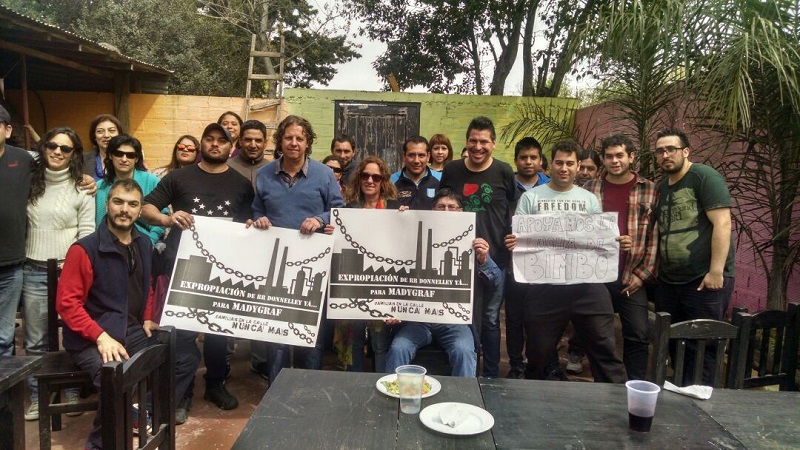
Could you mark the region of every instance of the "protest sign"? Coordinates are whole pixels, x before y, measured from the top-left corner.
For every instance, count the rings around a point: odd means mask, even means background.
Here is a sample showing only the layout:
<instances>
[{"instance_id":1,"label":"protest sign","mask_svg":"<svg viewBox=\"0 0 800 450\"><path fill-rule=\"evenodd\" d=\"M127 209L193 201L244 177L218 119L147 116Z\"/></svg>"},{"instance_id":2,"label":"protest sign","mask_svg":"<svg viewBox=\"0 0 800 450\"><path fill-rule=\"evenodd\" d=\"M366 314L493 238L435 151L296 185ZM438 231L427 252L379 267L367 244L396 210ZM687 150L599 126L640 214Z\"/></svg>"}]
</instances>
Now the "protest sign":
<instances>
[{"instance_id":1,"label":"protest sign","mask_svg":"<svg viewBox=\"0 0 800 450\"><path fill-rule=\"evenodd\" d=\"M547 213L512 217L512 228L517 240L512 259L515 281L538 284L560 284L603 283L616 281L618 274L619 246L617 239L619 232L616 212L594 214L574 213Z\"/></svg>"},{"instance_id":2,"label":"protest sign","mask_svg":"<svg viewBox=\"0 0 800 450\"><path fill-rule=\"evenodd\" d=\"M272 227L267 230L246 229L244 224L210 218L195 216L194 228L183 231L161 323L181 329L263 341L311 347L317 339L334 238L323 234L303 235L297 230Z\"/></svg>"},{"instance_id":3,"label":"protest sign","mask_svg":"<svg viewBox=\"0 0 800 450\"><path fill-rule=\"evenodd\" d=\"M472 248L475 226L475 214L461 212L334 209L332 213L335 242L332 259L327 317L334 319L381 319L394 318L407 321L454 324L470 324L472 319L472 293L475 258Z\"/></svg>"}]
</instances>

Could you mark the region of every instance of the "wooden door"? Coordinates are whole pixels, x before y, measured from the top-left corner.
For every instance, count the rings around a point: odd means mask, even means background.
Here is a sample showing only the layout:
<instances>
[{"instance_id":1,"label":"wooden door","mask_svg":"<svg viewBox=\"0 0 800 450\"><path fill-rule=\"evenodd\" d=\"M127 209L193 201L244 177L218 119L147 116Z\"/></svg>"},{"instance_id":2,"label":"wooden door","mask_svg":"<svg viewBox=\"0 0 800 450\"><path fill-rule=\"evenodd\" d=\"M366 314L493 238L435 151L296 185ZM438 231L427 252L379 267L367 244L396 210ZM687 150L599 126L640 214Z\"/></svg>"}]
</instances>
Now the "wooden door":
<instances>
[{"instance_id":1,"label":"wooden door","mask_svg":"<svg viewBox=\"0 0 800 450\"><path fill-rule=\"evenodd\" d=\"M400 103L352 102L338 101L334 103L336 108L335 121L335 134L347 134L353 138L359 153L359 158L369 155L378 156L388 163L391 172L398 170L402 167L402 145L406 138L419 134L420 103Z\"/></svg>"}]
</instances>

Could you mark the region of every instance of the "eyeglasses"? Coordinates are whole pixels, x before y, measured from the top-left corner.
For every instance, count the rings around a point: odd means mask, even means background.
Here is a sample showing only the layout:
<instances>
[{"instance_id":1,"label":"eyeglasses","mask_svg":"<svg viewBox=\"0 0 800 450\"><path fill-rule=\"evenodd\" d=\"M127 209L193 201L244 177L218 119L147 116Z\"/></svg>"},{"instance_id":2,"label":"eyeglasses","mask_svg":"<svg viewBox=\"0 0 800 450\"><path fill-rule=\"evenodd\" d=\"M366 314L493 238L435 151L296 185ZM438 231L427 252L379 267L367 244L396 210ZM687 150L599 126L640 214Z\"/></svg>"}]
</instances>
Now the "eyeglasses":
<instances>
[{"instance_id":1,"label":"eyeglasses","mask_svg":"<svg viewBox=\"0 0 800 450\"><path fill-rule=\"evenodd\" d=\"M378 183L382 182L383 178L383 176L379 174L370 174L365 172L361 172L363 173L360 173L359 177L361 181L367 181L371 179L372 179L373 182Z\"/></svg>"},{"instance_id":2,"label":"eyeglasses","mask_svg":"<svg viewBox=\"0 0 800 450\"><path fill-rule=\"evenodd\" d=\"M120 158L126 157L131 160L136 159L137 159L137 155L136 152L126 152L119 150L115 150L111 152L110 152L113 157Z\"/></svg>"},{"instance_id":3,"label":"eyeglasses","mask_svg":"<svg viewBox=\"0 0 800 450\"><path fill-rule=\"evenodd\" d=\"M653 153L657 156L660 156L664 154L670 155L674 155L678 150L681 150L686 147L683 147L665 146L667 147L660 147L655 149Z\"/></svg>"},{"instance_id":4,"label":"eyeglasses","mask_svg":"<svg viewBox=\"0 0 800 450\"><path fill-rule=\"evenodd\" d=\"M96 130L95 128L95 135L100 136L108 135L111 136L115 136L119 133L118 132L116 128L112 128L106 129L97 128Z\"/></svg>"},{"instance_id":5,"label":"eyeglasses","mask_svg":"<svg viewBox=\"0 0 800 450\"><path fill-rule=\"evenodd\" d=\"M436 204L434 207L435 210L440 211L459 211L463 208L457 205L443 204Z\"/></svg>"},{"instance_id":6,"label":"eyeglasses","mask_svg":"<svg viewBox=\"0 0 800 450\"><path fill-rule=\"evenodd\" d=\"M177 150L180 151L186 152L193 153L196 151L196 147L193 145L178 144L177 146Z\"/></svg>"},{"instance_id":7,"label":"eyeglasses","mask_svg":"<svg viewBox=\"0 0 800 450\"><path fill-rule=\"evenodd\" d=\"M67 154L73 152L74 148L70 146L66 145L60 145L55 142L50 141L45 144L45 147L47 150L54 151L57 149L60 149L62 153Z\"/></svg>"},{"instance_id":8,"label":"eyeglasses","mask_svg":"<svg viewBox=\"0 0 800 450\"><path fill-rule=\"evenodd\" d=\"M343 169L339 167L327 166L335 173L342 173L343 171Z\"/></svg>"}]
</instances>

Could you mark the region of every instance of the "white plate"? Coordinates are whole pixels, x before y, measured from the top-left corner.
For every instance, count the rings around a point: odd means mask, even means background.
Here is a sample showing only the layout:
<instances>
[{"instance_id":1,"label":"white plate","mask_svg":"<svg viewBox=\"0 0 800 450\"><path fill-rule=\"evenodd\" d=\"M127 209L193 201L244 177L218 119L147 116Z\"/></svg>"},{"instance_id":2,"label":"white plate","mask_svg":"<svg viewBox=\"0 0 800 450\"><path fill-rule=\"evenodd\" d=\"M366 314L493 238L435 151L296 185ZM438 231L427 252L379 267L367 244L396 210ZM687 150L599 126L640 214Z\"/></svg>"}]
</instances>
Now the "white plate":
<instances>
[{"instance_id":1,"label":"white plate","mask_svg":"<svg viewBox=\"0 0 800 450\"><path fill-rule=\"evenodd\" d=\"M444 402L431 405L423 409L419 415L421 422L427 427L435 431L451 435L475 435L486 431L492 428L494 424L494 418L489 412L479 407L469 404L450 402ZM458 406L469 416L460 424L454 428L443 423L440 417L440 411L444 408L455 407Z\"/></svg>"},{"instance_id":2,"label":"white plate","mask_svg":"<svg viewBox=\"0 0 800 450\"><path fill-rule=\"evenodd\" d=\"M388 396L395 398L399 398L399 395L394 394L389 392L383 384L384 381L390 383L396 380L397 374L390 374L382 377L376 382L376 388L382 393ZM432 396L438 393L441 389L441 383L433 377L426 375L425 379L431 386L431 390L427 393L422 395L421 398L427 398Z\"/></svg>"}]
</instances>

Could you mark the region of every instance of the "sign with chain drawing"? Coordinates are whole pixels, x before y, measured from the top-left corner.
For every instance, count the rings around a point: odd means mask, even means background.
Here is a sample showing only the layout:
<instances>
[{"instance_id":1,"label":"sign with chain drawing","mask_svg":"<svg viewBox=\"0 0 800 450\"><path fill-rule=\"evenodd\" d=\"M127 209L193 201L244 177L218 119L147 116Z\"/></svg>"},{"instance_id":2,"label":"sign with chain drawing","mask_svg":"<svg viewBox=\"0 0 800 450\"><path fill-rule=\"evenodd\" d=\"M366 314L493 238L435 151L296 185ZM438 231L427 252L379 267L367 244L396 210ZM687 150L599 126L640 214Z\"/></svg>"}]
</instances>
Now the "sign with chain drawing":
<instances>
[{"instance_id":1,"label":"sign with chain drawing","mask_svg":"<svg viewBox=\"0 0 800 450\"><path fill-rule=\"evenodd\" d=\"M297 230L272 227L267 230L246 229L244 224L196 216L194 227L183 232L161 322L182 329L256 340L310 347L314 345L319 335L319 327L333 244L333 237L321 234L303 235Z\"/></svg>"},{"instance_id":2,"label":"sign with chain drawing","mask_svg":"<svg viewBox=\"0 0 800 450\"><path fill-rule=\"evenodd\" d=\"M470 324L473 315L472 293L475 258L472 246L475 235L475 214L462 212L377 210L372 209L333 209L330 220L334 226L335 245L332 258L327 317L334 319L381 319L394 318L407 321L453 324Z\"/></svg>"},{"instance_id":3,"label":"sign with chain drawing","mask_svg":"<svg viewBox=\"0 0 800 450\"><path fill-rule=\"evenodd\" d=\"M576 213L546 213L512 217L512 229L517 238L512 258L515 279L534 284L558 284L563 285L587 283L603 283L616 281L618 274L619 246L617 239L619 235L616 212L594 214Z\"/></svg>"}]
</instances>

